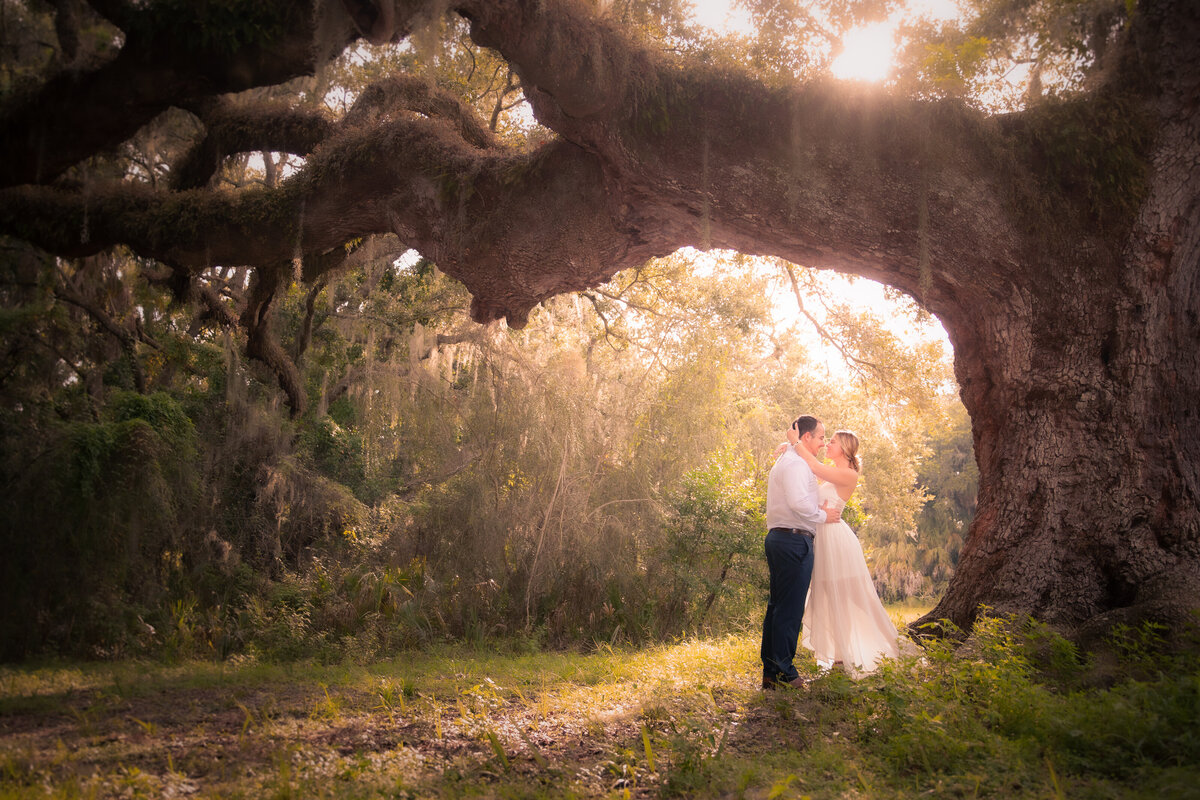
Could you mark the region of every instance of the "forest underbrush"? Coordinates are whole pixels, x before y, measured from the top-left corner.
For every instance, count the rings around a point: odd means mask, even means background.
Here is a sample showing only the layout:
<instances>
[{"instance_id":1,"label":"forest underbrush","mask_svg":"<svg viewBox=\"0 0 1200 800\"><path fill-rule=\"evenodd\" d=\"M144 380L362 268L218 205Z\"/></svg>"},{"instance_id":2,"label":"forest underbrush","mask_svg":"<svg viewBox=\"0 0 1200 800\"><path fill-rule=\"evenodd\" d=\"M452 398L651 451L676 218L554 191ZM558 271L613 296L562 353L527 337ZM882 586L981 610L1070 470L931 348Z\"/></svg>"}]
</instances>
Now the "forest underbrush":
<instances>
[{"instance_id":1,"label":"forest underbrush","mask_svg":"<svg viewBox=\"0 0 1200 800\"><path fill-rule=\"evenodd\" d=\"M369 663L265 660L73 662L0 669L0 798L210 797L247 798L485 797L1008 798L1183 798L1200 796L1200 644L1195 636L1168 641L1155 626L1117 630L1095 652L1084 653L1042 624L1014 618L987 618L962 645L933 641L917 656L886 663L876 674L857 681L804 661L807 689L761 692L755 632L687 639L636 650L597 644L586 652L537 650L521 643L438 644Z\"/></svg>"}]
</instances>

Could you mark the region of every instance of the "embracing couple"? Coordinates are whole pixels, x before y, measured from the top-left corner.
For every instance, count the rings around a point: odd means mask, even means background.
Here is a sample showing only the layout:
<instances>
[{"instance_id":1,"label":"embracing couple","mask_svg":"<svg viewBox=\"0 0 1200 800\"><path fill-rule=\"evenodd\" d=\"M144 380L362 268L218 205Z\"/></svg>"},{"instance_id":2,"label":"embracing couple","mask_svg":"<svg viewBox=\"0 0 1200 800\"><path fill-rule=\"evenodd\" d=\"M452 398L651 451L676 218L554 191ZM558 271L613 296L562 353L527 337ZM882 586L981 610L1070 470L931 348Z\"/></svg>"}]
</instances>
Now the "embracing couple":
<instances>
[{"instance_id":1,"label":"embracing couple","mask_svg":"<svg viewBox=\"0 0 1200 800\"><path fill-rule=\"evenodd\" d=\"M770 574L769 598L763 625L761 652L764 690L783 684L801 688L804 682L793 663L803 622L803 645L811 650L822 667L841 665L853 674L874 670L881 658L898 656L897 632L877 596L857 536L841 519L841 511L854 492L859 478L858 438L848 431L838 431L826 442L824 425L813 416L801 416L793 422L768 479L765 550ZM832 466L817 457L823 447Z\"/></svg>"}]
</instances>

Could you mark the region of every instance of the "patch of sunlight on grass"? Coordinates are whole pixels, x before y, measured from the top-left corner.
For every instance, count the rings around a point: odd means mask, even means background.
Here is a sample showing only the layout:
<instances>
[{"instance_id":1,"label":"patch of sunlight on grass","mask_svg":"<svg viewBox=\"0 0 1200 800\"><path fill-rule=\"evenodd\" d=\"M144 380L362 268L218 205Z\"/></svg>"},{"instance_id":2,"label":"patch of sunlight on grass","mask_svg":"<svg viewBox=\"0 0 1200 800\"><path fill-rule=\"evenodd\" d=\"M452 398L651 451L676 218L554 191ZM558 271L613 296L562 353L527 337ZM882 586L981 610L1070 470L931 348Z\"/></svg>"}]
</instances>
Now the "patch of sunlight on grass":
<instances>
[{"instance_id":1,"label":"patch of sunlight on grass","mask_svg":"<svg viewBox=\"0 0 1200 800\"><path fill-rule=\"evenodd\" d=\"M77 690L94 689L112 681L107 672L97 665L74 665L68 666L18 667L0 667L0 691L5 696L27 696L56 694Z\"/></svg>"},{"instance_id":2,"label":"patch of sunlight on grass","mask_svg":"<svg viewBox=\"0 0 1200 800\"><path fill-rule=\"evenodd\" d=\"M911 599L885 605L885 609L894 625L899 629L904 627L923 616L934 608L934 604L929 602L915 599Z\"/></svg>"},{"instance_id":3,"label":"patch of sunlight on grass","mask_svg":"<svg viewBox=\"0 0 1200 800\"><path fill-rule=\"evenodd\" d=\"M749 632L712 638L691 638L638 650L627 650L603 645L592 653L540 652L521 654L484 652L453 645L440 645L425 651L402 652L390 660L364 665L325 665L308 662L278 663L196 661L167 664L134 661L104 664L72 664L0 668L0 708L12 711L51 706L78 692L95 692L125 699L181 690L262 689L285 686L328 686L359 690L377 705L380 680L398 685L414 701L424 698L453 699L479 685L507 700L540 698L539 707L546 713L585 713L585 707L621 706L632 709L665 697L713 698L713 690L755 689L759 672L757 632ZM929 605L903 604L888 607L898 628L929 610Z\"/></svg>"},{"instance_id":4,"label":"patch of sunlight on grass","mask_svg":"<svg viewBox=\"0 0 1200 800\"><path fill-rule=\"evenodd\" d=\"M640 650L626 650L604 646L589 654L552 652L518 655L478 653L447 647L424 653L407 654L357 670L347 678L346 686L369 693L378 705L379 680L403 681L413 697L407 709L410 716L427 716L441 708L465 724L481 721L490 707L515 702L529 707L534 718L572 718L602 724L633 720L650 707L672 713L683 706L713 708L724 693L755 689L759 672L757 635L733 635L714 639L690 639Z\"/></svg>"},{"instance_id":5,"label":"patch of sunlight on grass","mask_svg":"<svg viewBox=\"0 0 1200 800\"><path fill-rule=\"evenodd\" d=\"M543 701L555 714L588 715L607 721L618 721L646 713L646 709L667 714L679 707L714 707L718 701L717 695L727 691L750 689L759 672L757 642L746 636L729 636L719 639L696 639L635 651L606 650L587 656L576 656L578 669L574 677L548 688Z\"/></svg>"}]
</instances>

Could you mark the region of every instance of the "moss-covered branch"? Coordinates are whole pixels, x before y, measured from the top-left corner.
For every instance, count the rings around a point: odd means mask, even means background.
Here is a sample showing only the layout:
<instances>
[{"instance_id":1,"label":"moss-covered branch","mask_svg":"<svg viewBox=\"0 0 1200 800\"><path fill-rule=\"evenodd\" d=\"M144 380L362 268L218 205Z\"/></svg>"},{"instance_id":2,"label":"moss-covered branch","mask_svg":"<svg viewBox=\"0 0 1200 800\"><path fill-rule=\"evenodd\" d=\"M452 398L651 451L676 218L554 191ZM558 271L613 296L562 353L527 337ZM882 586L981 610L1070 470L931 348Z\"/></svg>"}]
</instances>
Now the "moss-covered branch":
<instances>
[{"instance_id":1,"label":"moss-covered branch","mask_svg":"<svg viewBox=\"0 0 1200 800\"><path fill-rule=\"evenodd\" d=\"M243 107L216 101L200 114L206 130L204 137L185 154L173 170L173 185L177 190L204 187L219 169L223 160L231 154L253 151L271 151L306 156L333 131L333 121L321 113L279 105Z\"/></svg>"},{"instance_id":2,"label":"moss-covered branch","mask_svg":"<svg viewBox=\"0 0 1200 800\"><path fill-rule=\"evenodd\" d=\"M168 107L258 86L273 85L316 70L314 39L317 26L309 4L280 0L235 3L244 16L241 27L229 27L228 3L179 1L137 5L104 4L103 11L124 28L125 42L116 58L93 70L82 73L67 71L51 79L32 95L22 98L0 112L0 186L50 182L86 157L115 148ZM338 53L355 35L347 33L333 49Z\"/></svg>"},{"instance_id":3,"label":"moss-covered branch","mask_svg":"<svg viewBox=\"0 0 1200 800\"><path fill-rule=\"evenodd\" d=\"M375 123L380 117L396 110L407 110L433 118L447 120L469 145L482 149L495 148L500 144L491 129L485 125L471 108L449 92L437 88L426 79L411 75L393 75L366 88L345 117L342 125L357 126Z\"/></svg>"}]
</instances>

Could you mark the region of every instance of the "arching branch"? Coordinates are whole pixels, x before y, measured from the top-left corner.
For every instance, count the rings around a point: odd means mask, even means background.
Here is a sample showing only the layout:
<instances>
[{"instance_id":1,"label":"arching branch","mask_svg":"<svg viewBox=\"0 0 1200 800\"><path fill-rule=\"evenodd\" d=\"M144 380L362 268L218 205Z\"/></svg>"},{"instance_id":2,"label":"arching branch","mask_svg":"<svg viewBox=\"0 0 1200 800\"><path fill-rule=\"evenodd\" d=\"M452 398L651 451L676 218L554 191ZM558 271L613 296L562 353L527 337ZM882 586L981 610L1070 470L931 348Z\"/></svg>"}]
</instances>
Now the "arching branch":
<instances>
[{"instance_id":1,"label":"arching branch","mask_svg":"<svg viewBox=\"0 0 1200 800\"><path fill-rule=\"evenodd\" d=\"M178 190L203 187L212 178L225 158L233 154L255 151L283 152L307 157L336 131L378 123L383 116L405 111L448 122L471 146L483 149L496 148L499 143L491 131L482 125L472 110L456 97L417 77L401 75L375 82L365 88L343 120L336 122L320 111L275 104L248 106L221 101L206 102L192 107L206 128L205 136L175 165L173 187Z\"/></svg>"},{"instance_id":2,"label":"arching branch","mask_svg":"<svg viewBox=\"0 0 1200 800\"><path fill-rule=\"evenodd\" d=\"M334 124L327 116L318 112L278 105L245 107L232 105L226 102L215 102L199 113L206 129L205 136L183 156L173 170L173 189L182 190L203 187L219 169L223 159L232 154L251 151L274 151L306 156L333 131Z\"/></svg>"},{"instance_id":3,"label":"arching branch","mask_svg":"<svg viewBox=\"0 0 1200 800\"><path fill-rule=\"evenodd\" d=\"M77 192L11 190L0 196L0 227L62 254L94 251L120 241L148 256L197 271L213 264L272 264L304 254L306 280L316 276L308 262L356 237L390 231L466 284L473 296L473 316L481 322L502 317L519 326L535 304L555 294L595 286L618 270L684 246L721 247L848 271L915 289L921 281L915 207L920 194L929 194L928 250L934 271L967 257L992 263L995 280L968 287L935 280L929 303L959 300L954 293L1005 293L1023 236L994 183L1005 168L990 151L977 151L971 133L979 122L969 114L820 87L771 89L749 77L658 54L572 0L465 0L456 7L470 20L473 38L508 58L539 118L566 138L525 154L494 148L491 132L466 107L411 77L372 86L344 122L313 150L304 169L275 190L227 196L183 191L167 200L131 187ZM389 37L403 34L420 6L361 3L359 22L378 34L390 23ZM209 174L218 151L213 135L198 168L179 168L185 186ZM945 158L925 177L921 160L935 147ZM204 95L180 84L162 95ZM967 195L975 219L965 219L957 204ZM208 78L203 91L230 86ZM248 44L240 58L265 54ZM383 113L398 106L421 115ZM131 35L129 53L146 46ZM28 220L32 210L55 223ZM148 55L162 57L169 40Z\"/></svg>"},{"instance_id":4,"label":"arching branch","mask_svg":"<svg viewBox=\"0 0 1200 800\"><path fill-rule=\"evenodd\" d=\"M343 123L327 127L299 114L292 147L311 150L302 169L277 187L229 194L194 190L158 194L142 186L16 187L0 191L0 229L62 255L84 255L120 243L193 276L213 265L245 265L269 272L302 258L304 280L313 281L343 257L346 241L389 231L466 285L472 296L472 317L481 323L502 317L518 327L537 303L556 294L593 287L620 270L686 246L721 247L860 274L923 295L931 310L1005 299L1036 282L1040 253L1019 206L1023 165L974 112L823 85L771 88L749 75L659 53L574 0L463 0L454 7L470 21L472 40L499 52L511 66L539 119L562 137L528 152L504 149L465 105L411 76L370 86ZM143 31L156 29L155 4L131 13L129 41L116 61L86 78L118 114L201 98L312 68L312 21L294 5L274 0L260 12L278 24L270 41L237 43L235 57L216 60L171 36L148 43ZM263 127L219 109L191 167L180 166L184 185L200 183L221 153L250 145L263 150ZM406 35L412 21L433 3L347 2L355 22L373 41ZM118 69L134 75L134 59L171 69L153 90L117 86ZM26 146L39 138L10 118L0 129L0 142L13 141L18 171L35 161ZM261 335L270 295L243 314L261 352L280 363ZM85 128L64 112L38 121L74 131ZM63 156L61 167L100 146L102 137ZM955 281L953 271L961 263L973 264L972 282ZM92 100L70 88L69 97L85 105Z\"/></svg>"},{"instance_id":5,"label":"arching branch","mask_svg":"<svg viewBox=\"0 0 1200 800\"><path fill-rule=\"evenodd\" d=\"M428 80L412 75L396 75L372 84L366 88L347 114L342 124L346 126L360 126L378 121L380 117L396 110L408 110L428 117L447 121L469 145L482 149L496 148L499 143L492 130L482 124L474 110L453 95L432 85Z\"/></svg>"}]
</instances>

